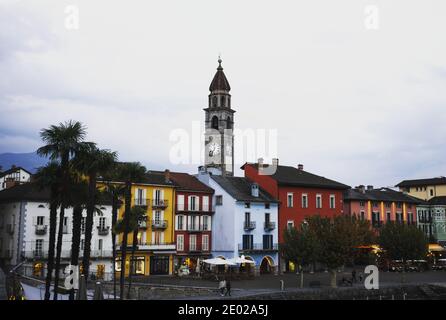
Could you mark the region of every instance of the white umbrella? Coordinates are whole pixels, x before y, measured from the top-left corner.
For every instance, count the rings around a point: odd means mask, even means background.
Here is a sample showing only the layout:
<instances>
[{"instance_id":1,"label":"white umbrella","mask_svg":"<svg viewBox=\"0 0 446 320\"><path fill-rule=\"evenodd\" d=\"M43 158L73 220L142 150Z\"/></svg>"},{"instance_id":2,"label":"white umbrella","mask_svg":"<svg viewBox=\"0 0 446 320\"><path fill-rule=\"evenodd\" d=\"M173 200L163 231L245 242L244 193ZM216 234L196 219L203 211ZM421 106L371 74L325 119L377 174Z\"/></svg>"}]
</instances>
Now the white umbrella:
<instances>
[{"instance_id":1,"label":"white umbrella","mask_svg":"<svg viewBox=\"0 0 446 320\"><path fill-rule=\"evenodd\" d=\"M219 258L211 258L213 259L209 259L203 260L203 262L208 264L215 265L235 265L235 263L231 262L231 261Z\"/></svg>"},{"instance_id":2,"label":"white umbrella","mask_svg":"<svg viewBox=\"0 0 446 320\"><path fill-rule=\"evenodd\" d=\"M232 262L235 264L241 264L246 263L251 264L255 264L255 262L251 260L246 259L244 255L240 256L242 257L235 257L228 260Z\"/></svg>"}]
</instances>

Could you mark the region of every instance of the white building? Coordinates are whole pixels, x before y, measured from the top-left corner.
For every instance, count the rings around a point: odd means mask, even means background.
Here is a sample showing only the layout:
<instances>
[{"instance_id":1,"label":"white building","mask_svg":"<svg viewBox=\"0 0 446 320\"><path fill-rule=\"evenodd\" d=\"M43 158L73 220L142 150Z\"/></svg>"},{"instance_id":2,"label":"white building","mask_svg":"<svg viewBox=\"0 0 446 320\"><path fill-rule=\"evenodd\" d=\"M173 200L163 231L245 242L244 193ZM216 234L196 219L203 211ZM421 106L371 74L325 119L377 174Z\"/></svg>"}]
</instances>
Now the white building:
<instances>
[{"instance_id":1,"label":"white building","mask_svg":"<svg viewBox=\"0 0 446 320\"><path fill-rule=\"evenodd\" d=\"M12 166L9 170L4 171L4 172L0 170L0 191L15 185L30 182L31 177L31 173L21 167Z\"/></svg>"},{"instance_id":2,"label":"white building","mask_svg":"<svg viewBox=\"0 0 446 320\"><path fill-rule=\"evenodd\" d=\"M43 277L48 253L49 235L49 192L45 190L37 190L32 182L9 188L0 192L0 262L7 267L12 267L24 261L23 267L24 273ZM91 264L90 271L97 275L110 277L112 270L111 213L111 204L101 206L101 213L95 213L91 249ZM72 230L72 208L67 208L65 212L61 258L61 271L69 264L71 256ZM80 256L83 256L84 233L86 213L84 209L82 223Z\"/></svg>"},{"instance_id":3,"label":"white building","mask_svg":"<svg viewBox=\"0 0 446 320\"><path fill-rule=\"evenodd\" d=\"M243 256L255 262L257 272L263 273L278 272L278 230L277 226L278 218L278 202L255 183L243 177L216 176L202 170L198 175L199 179L215 190L213 202L215 206L215 212L212 222L212 256L226 259Z\"/></svg>"}]
</instances>

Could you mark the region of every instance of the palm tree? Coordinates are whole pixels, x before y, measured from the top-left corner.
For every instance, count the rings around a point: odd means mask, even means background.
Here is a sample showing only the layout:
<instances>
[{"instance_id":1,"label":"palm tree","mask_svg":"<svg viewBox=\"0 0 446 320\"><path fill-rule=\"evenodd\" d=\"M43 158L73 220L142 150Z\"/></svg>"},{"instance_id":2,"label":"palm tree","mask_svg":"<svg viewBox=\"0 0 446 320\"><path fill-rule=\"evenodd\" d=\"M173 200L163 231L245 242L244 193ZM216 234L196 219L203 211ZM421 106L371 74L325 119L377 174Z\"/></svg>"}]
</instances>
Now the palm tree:
<instances>
[{"instance_id":1,"label":"palm tree","mask_svg":"<svg viewBox=\"0 0 446 320\"><path fill-rule=\"evenodd\" d=\"M64 213L67 206L67 198L69 193L70 159L82 148L94 145L94 143L84 141L86 134L86 128L79 122L70 121L57 125L52 125L46 129L42 129L40 133L41 138L46 144L37 150L38 155L49 156L50 160L59 161L61 168L61 184L60 193L61 199L59 221L59 229L57 237L57 242L55 266L54 296L53 299L57 301L57 290L59 282L60 259L61 257L63 229Z\"/></svg>"},{"instance_id":2,"label":"palm tree","mask_svg":"<svg viewBox=\"0 0 446 320\"><path fill-rule=\"evenodd\" d=\"M135 272L136 268L135 257L135 253L138 243L138 233L140 224L146 217L146 211L143 207L137 206L139 207L132 207L131 211L131 215L129 219L129 231L133 232L132 247L129 274L129 284L128 288L127 299L130 299L130 295L132 282L132 277Z\"/></svg>"},{"instance_id":3,"label":"palm tree","mask_svg":"<svg viewBox=\"0 0 446 320\"><path fill-rule=\"evenodd\" d=\"M117 256L116 251L116 236L117 234L116 229L118 218L118 211L122 204L120 199L123 194L124 189L122 185L113 183L113 176L107 177L106 188L107 193L110 195L112 202L112 225L111 229L112 237L112 261L113 283L113 289L114 299L116 299L116 292L117 292L116 288L117 284L116 279L116 260Z\"/></svg>"},{"instance_id":4,"label":"palm tree","mask_svg":"<svg viewBox=\"0 0 446 320\"><path fill-rule=\"evenodd\" d=\"M143 179L147 169L138 162L134 162L132 163L121 163L119 167L119 173L120 177L124 180L125 184L125 206L123 220L123 234L121 248L121 262L120 285L120 298L122 301L124 297L125 267L127 250L128 234L130 229L129 227L131 211L131 191L132 183L140 181Z\"/></svg>"},{"instance_id":5,"label":"palm tree","mask_svg":"<svg viewBox=\"0 0 446 320\"><path fill-rule=\"evenodd\" d=\"M88 176L88 190L87 213L85 229L85 239L83 261L82 260L84 278L88 280L90 263L91 242L93 227L94 210L96 201L96 196L97 178L99 174L109 171L114 165L117 158L117 154L108 150L104 150L98 149L94 144L86 148L82 148L74 160L74 164L77 169Z\"/></svg>"},{"instance_id":6,"label":"palm tree","mask_svg":"<svg viewBox=\"0 0 446 320\"><path fill-rule=\"evenodd\" d=\"M131 209L129 218L129 227L128 232L133 234L132 241L132 248L130 261L129 278L129 285L127 293L127 299L129 299L130 295L132 280L132 276L134 273L136 268L135 259L135 254L138 243L138 234L140 223L145 219L146 215L146 211L144 208L137 206L133 206ZM123 219L119 219L116 224L115 231L117 234L121 234L125 232L125 225Z\"/></svg>"},{"instance_id":7,"label":"palm tree","mask_svg":"<svg viewBox=\"0 0 446 320\"><path fill-rule=\"evenodd\" d=\"M49 163L44 167L39 168L35 176L37 186L41 189L50 188L50 209L49 232L49 241L48 254L47 269L45 291L45 300L50 300L50 290L54 265L54 257L56 241L57 210L60 204L59 190L60 186L60 179L58 178L60 174L60 167L58 163L53 161Z\"/></svg>"},{"instance_id":8,"label":"palm tree","mask_svg":"<svg viewBox=\"0 0 446 320\"><path fill-rule=\"evenodd\" d=\"M82 213L86 204L88 195L88 188L86 184L82 181L78 181L74 186L71 194L70 203L73 208L73 217L71 249L71 266L78 268L79 261L80 245L81 239L81 235ZM70 289L69 299L74 301L74 295L75 291Z\"/></svg>"}]
</instances>

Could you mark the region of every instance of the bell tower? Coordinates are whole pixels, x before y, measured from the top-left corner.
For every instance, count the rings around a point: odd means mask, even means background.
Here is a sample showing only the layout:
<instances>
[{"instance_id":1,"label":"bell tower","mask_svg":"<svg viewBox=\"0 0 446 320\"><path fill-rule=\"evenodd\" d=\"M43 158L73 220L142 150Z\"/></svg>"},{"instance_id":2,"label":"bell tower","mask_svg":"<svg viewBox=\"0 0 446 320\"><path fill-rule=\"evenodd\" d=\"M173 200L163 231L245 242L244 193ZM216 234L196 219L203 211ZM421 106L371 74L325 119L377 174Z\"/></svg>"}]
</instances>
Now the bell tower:
<instances>
[{"instance_id":1,"label":"bell tower","mask_svg":"<svg viewBox=\"0 0 446 320\"><path fill-rule=\"evenodd\" d=\"M229 92L231 88L221 65L222 61L219 56L217 71L210 85L209 89L210 93L208 97L208 107L204 109L205 113L205 169L215 175L222 175L233 176L234 172L234 138L233 134L234 122L234 115L235 111L231 108L231 96Z\"/></svg>"}]
</instances>

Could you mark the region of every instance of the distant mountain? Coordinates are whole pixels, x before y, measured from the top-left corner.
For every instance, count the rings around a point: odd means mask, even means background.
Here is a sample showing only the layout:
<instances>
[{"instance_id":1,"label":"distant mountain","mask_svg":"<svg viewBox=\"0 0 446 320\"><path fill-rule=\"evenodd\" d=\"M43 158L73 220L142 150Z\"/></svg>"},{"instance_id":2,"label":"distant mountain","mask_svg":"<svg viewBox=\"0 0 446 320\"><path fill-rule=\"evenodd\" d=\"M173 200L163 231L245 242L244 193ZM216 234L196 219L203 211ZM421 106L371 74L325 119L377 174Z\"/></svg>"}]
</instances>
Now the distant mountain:
<instances>
[{"instance_id":1,"label":"distant mountain","mask_svg":"<svg viewBox=\"0 0 446 320\"><path fill-rule=\"evenodd\" d=\"M32 173L35 173L37 168L45 165L48 161L48 159L41 157L35 152L29 153L6 153L0 154L0 165L3 171L7 170L13 165L19 166L24 168Z\"/></svg>"}]
</instances>

